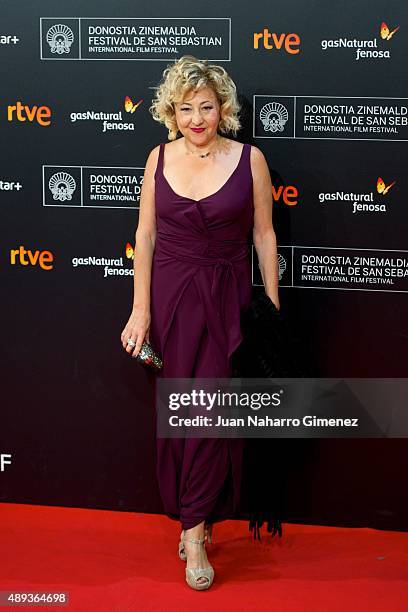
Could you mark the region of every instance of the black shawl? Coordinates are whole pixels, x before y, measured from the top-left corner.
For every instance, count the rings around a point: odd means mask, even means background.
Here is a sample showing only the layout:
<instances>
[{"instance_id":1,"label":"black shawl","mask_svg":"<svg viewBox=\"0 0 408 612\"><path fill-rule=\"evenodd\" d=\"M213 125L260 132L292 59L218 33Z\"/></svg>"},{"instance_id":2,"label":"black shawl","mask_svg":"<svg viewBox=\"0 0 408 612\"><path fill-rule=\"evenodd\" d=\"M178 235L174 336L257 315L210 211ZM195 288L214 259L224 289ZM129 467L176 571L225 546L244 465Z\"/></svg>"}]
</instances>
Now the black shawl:
<instances>
[{"instance_id":1,"label":"black shawl","mask_svg":"<svg viewBox=\"0 0 408 612\"><path fill-rule=\"evenodd\" d=\"M260 292L254 289L253 299L248 309L241 314L241 326L244 339L232 356L232 376L246 378L287 378L300 376L300 368L297 358L297 350L287 320L281 309L279 312L262 288ZM283 476L282 455L278 452L283 449L286 439L257 438L247 438L244 450L240 517L249 520L249 529L253 534L254 539L260 539L260 529L265 522L267 530L273 537L277 532L282 538L282 524L284 509L284 491L285 481Z\"/></svg>"}]
</instances>

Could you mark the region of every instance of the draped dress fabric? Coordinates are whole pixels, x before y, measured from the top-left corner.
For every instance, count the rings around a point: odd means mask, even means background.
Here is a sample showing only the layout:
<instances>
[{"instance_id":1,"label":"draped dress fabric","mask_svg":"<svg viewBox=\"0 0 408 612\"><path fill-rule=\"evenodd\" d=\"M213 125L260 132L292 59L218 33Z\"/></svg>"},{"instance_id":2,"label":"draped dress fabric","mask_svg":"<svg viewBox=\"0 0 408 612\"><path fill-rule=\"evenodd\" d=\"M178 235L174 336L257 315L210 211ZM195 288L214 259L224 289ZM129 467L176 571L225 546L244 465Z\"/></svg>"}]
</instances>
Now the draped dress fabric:
<instances>
[{"instance_id":1,"label":"draped dress fabric","mask_svg":"<svg viewBox=\"0 0 408 612\"><path fill-rule=\"evenodd\" d=\"M162 355L164 367L158 376L170 378L226 378L231 376L231 355L243 340L240 324L240 312L250 305L252 290L249 239L253 226L252 174L250 164L251 144L243 144L238 164L220 189L204 198L196 200L177 194L172 188L163 173L165 143L161 143L155 177L156 236L151 275L151 314L150 341L154 349ZM189 529L204 520L209 523L233 517L239 505L244 438L157 438L157 478L165 512L171 518L180 520L183 529Z\"/></svg>"}]
</instances>

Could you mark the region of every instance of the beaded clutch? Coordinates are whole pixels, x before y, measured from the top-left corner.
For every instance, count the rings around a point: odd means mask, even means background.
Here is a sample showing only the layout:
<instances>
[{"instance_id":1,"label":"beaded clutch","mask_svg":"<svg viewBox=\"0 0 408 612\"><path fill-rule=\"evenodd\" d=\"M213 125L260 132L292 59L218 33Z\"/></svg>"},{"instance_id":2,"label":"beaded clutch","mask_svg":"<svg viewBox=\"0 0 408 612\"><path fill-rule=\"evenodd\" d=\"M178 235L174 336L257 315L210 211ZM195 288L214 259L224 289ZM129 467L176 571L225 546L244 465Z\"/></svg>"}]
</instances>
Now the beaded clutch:
<instances>
[{"instance_id":1,"label":"beaded clutch","mask_svg":"<svg viewBox=\"0 0 408 612\"><path fill-rule=\"evenodd\" d=\"M153 369L155 371L159 371L163 368L163 363L161 359L154 351L151 346L148 342L144 341L138 354L135 359L142 364Z\"/></svg>"}]
</instances>

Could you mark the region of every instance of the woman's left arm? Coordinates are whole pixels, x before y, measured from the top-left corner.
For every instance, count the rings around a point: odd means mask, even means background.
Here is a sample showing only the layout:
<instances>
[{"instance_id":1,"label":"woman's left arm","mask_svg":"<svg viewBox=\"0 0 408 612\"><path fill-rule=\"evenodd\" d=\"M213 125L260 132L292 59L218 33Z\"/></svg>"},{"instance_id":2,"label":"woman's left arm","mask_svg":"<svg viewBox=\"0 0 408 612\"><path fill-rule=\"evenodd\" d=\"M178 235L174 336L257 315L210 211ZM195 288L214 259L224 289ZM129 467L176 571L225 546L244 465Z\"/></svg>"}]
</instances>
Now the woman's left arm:
<instances>
[{"instance_id":1,"label":"woman's left arm","mask_svg":"<svg viewBox=\"0 0 408 612\"><path fill-rule=\"evenodd\" d=\"M279 273L276 237L272 221L272 184L269 169L265 158L261 150L254 146L251 146L251 158L250 158L253 181L254 215L253 241L257 254L261 273L266 293L270 298L278 310L280 309L278 290L278 283Z\"/></svg>"}]
</instances>

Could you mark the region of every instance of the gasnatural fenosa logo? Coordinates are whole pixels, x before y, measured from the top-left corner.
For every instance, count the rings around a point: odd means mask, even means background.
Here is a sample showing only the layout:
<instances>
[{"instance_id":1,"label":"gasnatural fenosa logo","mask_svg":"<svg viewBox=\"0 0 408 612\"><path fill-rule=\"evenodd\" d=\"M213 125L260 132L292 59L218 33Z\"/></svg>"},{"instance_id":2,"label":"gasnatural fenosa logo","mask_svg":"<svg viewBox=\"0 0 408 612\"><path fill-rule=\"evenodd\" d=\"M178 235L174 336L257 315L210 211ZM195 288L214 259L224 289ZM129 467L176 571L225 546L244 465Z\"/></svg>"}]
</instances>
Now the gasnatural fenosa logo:
<instances>
[{"instance_id":1,"label":"gasnatural fenosa logo","mask_svg":"<svg viewBox=\"0 0 408 612\"><path fill-rule=\"evenodd\" d=\"M386 22L382 22L379 28L378 33L379 41L376 37L369 39L350 39L345 37L337 39L327 39L321 40L321 48L325 51L334 48L350 48L355 49L355 60L366 59L389 59L391 56L389 45L385 44L390 40L399 29L399 25L391 30Z\"/></svg>"},{"instance_id":2,"label":"gasnatural fenosa logo","mask_svg":"<svg viewBox=\"0 0 408 612\"><path fill-rule=\"evenodd\" d=\"M83 112L74 112L70 113L70 117L71 123L74 123L84 121L94 121L99 122L103 133L113 130L120 131L134 131L135 127L134 123L126 122L122 115L122 111L110 112L88 110ZM134 102L129 96L125 96L123 106L124 112L132 115L141 104L144 99Z\"/></svg>"},{"instance_id":3,"label":"gasnatural fenosa logo","mask_svg":"<svg viewBox=\"0 0 408 612\"><path fill-rule=\"evenodd\" d=\"M71 263L74 268L90 268L103 269L103 278L114 276L116 277L133 276L134 273L132 265L125 265L124 257L110 258L103 256L88 256L83 257L79 256L72 258ZM127 241L125 248L125 254L126 260L134 260L134 247Z\"/></svg>"},{"instance_id":4,"label":"gasnatural fenosa logo","mask_svg":"<svg viewBox=\"0 0 408 612\"><path fill-rule=\"evenodd\" d=\"M126 244L125 251L126 257L133 260L134 258L134 248L128 241Z\"/></svg>"},{"instance_id":5,"label":"gasnatural fenosa logo","mask_svg":"<svg viewBox=\"0 0 408 612\"><path fill-rule=\"evenodd\" d=\"M382 177L378 177L376 184L376 189L374 193L373 191L356 193L352 192L340 191L329 193L319 193L318 197L320 202L323 203L331 201L343 202L351 206L353 214L361 212L366 213L387 212L388 197L386 197L391 188L396 184L395 180L391 181L387 186Z\"/></svg>"}]
</instances>

